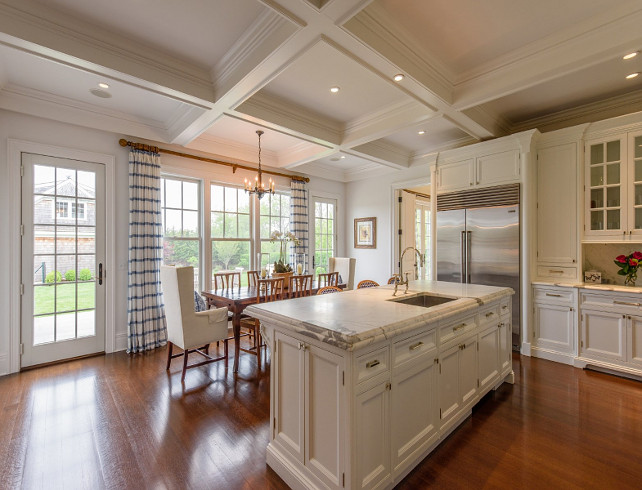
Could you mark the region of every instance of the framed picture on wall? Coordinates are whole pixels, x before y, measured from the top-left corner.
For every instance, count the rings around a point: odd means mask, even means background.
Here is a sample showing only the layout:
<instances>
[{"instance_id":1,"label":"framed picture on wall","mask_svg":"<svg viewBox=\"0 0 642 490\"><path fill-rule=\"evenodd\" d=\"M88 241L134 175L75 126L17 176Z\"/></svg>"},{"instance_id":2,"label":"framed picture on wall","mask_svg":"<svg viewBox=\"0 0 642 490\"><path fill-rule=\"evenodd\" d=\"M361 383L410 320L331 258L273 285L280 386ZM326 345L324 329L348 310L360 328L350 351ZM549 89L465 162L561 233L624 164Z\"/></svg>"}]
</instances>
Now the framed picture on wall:
<instances>
[{"instance_id":1,"label":"framed picture on wall","mask_svg":"<svg viewBox=\"0 0 642 490\"><path fill-rule=\"evenodd\" d=\"M376 248L376 217L364 218L354 219L354 248Z\"/></svg>"}]
</instances>

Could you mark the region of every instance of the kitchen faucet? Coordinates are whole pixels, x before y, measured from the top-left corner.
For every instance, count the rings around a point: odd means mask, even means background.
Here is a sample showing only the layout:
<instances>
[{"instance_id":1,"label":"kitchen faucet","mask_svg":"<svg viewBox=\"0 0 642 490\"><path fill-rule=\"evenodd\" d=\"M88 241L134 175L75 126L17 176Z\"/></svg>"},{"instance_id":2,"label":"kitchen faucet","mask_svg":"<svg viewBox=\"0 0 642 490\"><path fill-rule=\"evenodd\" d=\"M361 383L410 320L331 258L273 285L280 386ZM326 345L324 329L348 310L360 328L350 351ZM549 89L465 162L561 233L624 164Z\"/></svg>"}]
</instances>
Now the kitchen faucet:
<instances>
[{"instance_id":1,"label":"kitchen faucet","mask_svg":"<svg viewBox=\"0 0 642 490\"><path fill-rule=\"evenodd\" d=\"M421 252L414 247L408 247L401 252L400 261L400 270L399 279L395 281L395 286L393 296L396 295L399 284L405 284L405 289L404 294L407 294L408 290L408 282L409 284L408 276L409 272L405 272L405 280L403 280L403 260L405 253L409 250L413 250L419 259L419 264L422 268L424 265L424 260ZM416 260L414 264L415 270L415 276L418 276L417 262Z\"/></svg>"}]
</instances>

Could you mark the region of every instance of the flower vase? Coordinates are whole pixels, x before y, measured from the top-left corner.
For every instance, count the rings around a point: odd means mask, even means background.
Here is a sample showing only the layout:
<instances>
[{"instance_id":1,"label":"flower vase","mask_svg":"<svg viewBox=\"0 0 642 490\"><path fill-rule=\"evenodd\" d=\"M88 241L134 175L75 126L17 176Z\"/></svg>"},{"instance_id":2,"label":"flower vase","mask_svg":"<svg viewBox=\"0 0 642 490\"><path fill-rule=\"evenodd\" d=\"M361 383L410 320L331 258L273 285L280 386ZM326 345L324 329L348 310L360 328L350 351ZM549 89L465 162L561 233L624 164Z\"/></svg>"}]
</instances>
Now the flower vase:
<instances>
[{"instance_id":1,"label":"flower vase","mask_svg":"<svg viewBox=\"0 0 642 490\"><path fill-rule=\"evenodd\" d=\"M285 272L281 273L273 272L272 274L272 278L280 278L282 277L284 279L283 290L287 291L289 287L289 283L290 277L295 273L292 271L288 272Z\"/></svg>"},{"instance_id":2,"label":"flower vase","mask_svg":"<svg viewBox=\"0 0 642 490\"><path fill-rule=\"evenodd\" d=\"M634 272L633 274L629 274L625 276L624 283L625 286L635 286L635 283L637 279L637 276Z\"/></svg>"}]
</instances>

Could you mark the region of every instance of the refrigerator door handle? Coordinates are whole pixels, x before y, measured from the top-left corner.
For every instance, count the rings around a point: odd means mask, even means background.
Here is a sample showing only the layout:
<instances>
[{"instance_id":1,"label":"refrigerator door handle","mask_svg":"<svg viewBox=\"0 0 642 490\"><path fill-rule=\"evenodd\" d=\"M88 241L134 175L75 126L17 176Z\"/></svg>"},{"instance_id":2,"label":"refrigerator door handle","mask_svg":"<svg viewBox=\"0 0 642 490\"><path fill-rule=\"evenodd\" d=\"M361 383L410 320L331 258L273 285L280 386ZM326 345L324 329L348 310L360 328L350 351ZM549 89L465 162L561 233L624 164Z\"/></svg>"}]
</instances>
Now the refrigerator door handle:
<instances>
[{"instance_id":1,"label":"refrigerator door handle","mask_svg":"<svg viewBox=\"0 0 642 490\"><path fill-rule=\"evenodd\" d=\"M467 264L466 235L466 231L461 231L460 244L461 254L460 265L461 271L460 269L461 277L460 282L465 284L467 276Z\"/></svg>"},{"instance_id":2,"label":"refrigerator door handle","mask_svg":"<svg viewBox=\"0 0 642 490\"><path fill-rule=\"evenodd\" d=\"M472 252L471 254L472 240L472 234L471 230L466 232L467 237L466 246L466 283L471 283L471 258Z\"/></svg>"}]
</instances>

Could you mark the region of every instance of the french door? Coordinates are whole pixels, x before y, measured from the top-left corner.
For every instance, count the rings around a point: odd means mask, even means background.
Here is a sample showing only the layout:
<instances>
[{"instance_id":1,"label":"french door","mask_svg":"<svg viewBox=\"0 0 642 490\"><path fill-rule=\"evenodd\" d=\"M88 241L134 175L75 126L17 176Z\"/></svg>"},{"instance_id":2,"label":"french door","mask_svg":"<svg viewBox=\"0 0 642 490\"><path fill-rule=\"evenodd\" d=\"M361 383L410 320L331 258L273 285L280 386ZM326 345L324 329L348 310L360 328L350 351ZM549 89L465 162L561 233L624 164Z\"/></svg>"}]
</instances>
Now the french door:
<instances>
[{"instance_id":1,"label":"french door","mask_svg":"<svg viewBox=\"0 0 642 490\"><path fill-rule=\"evenodd\" d=\"M103 268L105 261L105 167L101 164L23 153L22 202L22 246L21 367L25 367L105 351L105 276Z\"/></svg>"},{"instance_id":2,"label":"french door","mask_svg":"<svg viewBox=\"0 0 642 490\"><path fill-rule=\"evenodd\" d=\"M329 258L334 257L336 250L336 200L317 197L313 197L312 202L312 206L314 215L313 224L311 231L311 248L310 253L312 257L312 269L315 274L329 272Z\"/></svg>"}]
</instances>

